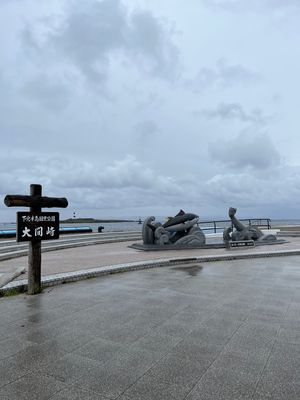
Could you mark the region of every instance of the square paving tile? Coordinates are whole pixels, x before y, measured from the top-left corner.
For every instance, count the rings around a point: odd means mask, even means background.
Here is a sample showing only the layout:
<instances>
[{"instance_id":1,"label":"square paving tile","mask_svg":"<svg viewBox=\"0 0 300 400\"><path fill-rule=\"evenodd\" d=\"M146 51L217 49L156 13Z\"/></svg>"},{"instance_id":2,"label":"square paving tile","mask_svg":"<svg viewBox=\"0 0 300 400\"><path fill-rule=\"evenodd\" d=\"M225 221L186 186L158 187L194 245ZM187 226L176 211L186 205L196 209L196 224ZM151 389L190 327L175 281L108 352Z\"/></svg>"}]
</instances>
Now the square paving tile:
<instances>
[{"instance_id":1,"label":"square paving tile","mask_svg":"<svg viewBox=\"0 0 300 400\"><path fill-rule=\"evenodd\" d=\"M212 399L220 400L240 400L245 399L250 400L252 397L257 379L254 375L240 371L233 371L222 368L210 368L207 372L201 379L186 398L186 400L214 400Z\"/></svg>"},{"instance_id":2,"label":"square paving tile","mask_svg":"<svg viewBox=\"0 0 300 400\"><path fill-rule=\"evenodd\" d=\"M127 346L112 342L108 340L99 338L86 344L75 350L73 353L85 357L95 360L103 364L108 361L112 359L116 359L122 356L126 351Z\"/></svg>"},{"instance_id":3,"label":"square paving tile","mask_svg":"<svg viewBox=\"0 0 300 400\"><path fill-rule=\"evenodd\" d=\"M146 373L146 376L156 377L158 380L172 384L181 384L185 386L189 386L191 388L201 377L206 371L209 365L197 361L193 361L185 359L180 358L175 355L171 354L158 362Z\"/></svg>"},{"instance_id":4,"label":"square paving tile","mask_svg":"<svg viewBox=\"0 0 300 400\"><path fill-rule=\"evenodd\" d=\"M117 400L179 400L183 400L189 392L191 388L184 386L186 385L172 383L162 382L159 378L151 376L144 376L140 379L120 396Z\"/></svg>"},{"instance_id":5,"label":"square paving tile","mask_svg":"<svg viewBox=\"0 0 300 400\"><path fill-rule=\"evenodd\" d=\"M11 357L0 360L0 387L1 387L7 384L16 380L22 376L27 374L28 372L28 368L27 363L21 362L16 358L14 357Z\"/></svg>"},{"instance_id":6,"label":"square paving tile","mask_svg":"<svg viewBox=\"0 0 300 400\"><path fill-rule=\"evenodd\" d=\"M88 358L73 354L68 354L63 357L55 360L42 367L39 371L43 374L54 378L59 381L67 383L71 383L77 380L84 375L88 375L91 371L96 370L102 366L102 364L96 361L92 360Z\"/></svg>"},{"instance_id":7,"label":"square paving tile","mask_svg":"<svg viewBox=\"0 0 300 400\"><path fill-rule=\"evenodd\" d=\"M168 335L158 332L151 332L151 331L145 335L134 342L132 346L154 352L157 352L161 354L161 357L166 353L170 352L178 343L182 341L182 339L179 335L177 338L176 336Z\"/></svg>"},{"instance_id":8,"label":"square paving tile","mask_svg":"<svg viewBox=\"0 0 300 400\"><path fill-rule=\"evenodd\" d=\"M5 339L4 340L0 340L0 360L7 357L12 356L20 351L25 350L28 346L32 345L32 343L21 338L15 337L11 338Z\"/></svg>"},{"instance_id":9,"label":"square paving tile","mask_svg":"<svg viewBox=\"0 0 300 400\"><path fill-rule=\"evenodd\" d=\"M51 377L37 373L30 373L11 383L1 387L0 390L0 396L1 400L44 400L48 399L57 392L67 387L66 385L59 381Z\"/></svg>"},{"instance_id":10,"label":"square paving tile","mask_svg":"<svg viewBox=\"0 0 300 400\"><path fill-rule=\"evenodd\" d=\"M111 399L115 399L119 396L135 382L139 378L136 374L125 368L119 367L115 368L111 367L109 369L103 366L99 368L92 371L88 374L78 379L73 385L82 389L90 390L97 393L101 396L107 397Z\"/></svg>"},{"instance_id":11,"label":"square paving tile","mask_svg":"<svg viewBox=\"0 0 300 400\"><path fill-rule=\"evenodd\" d=\"M272 377L264 376L260 381L258 386L254 395L254 399L258 399L260 400L264 399L269 400L299 400L300 396L300 381L296 382L289 380L291 379L286 380L282 380L278 381L277 377Z\"/></svg>"}]
</instances>

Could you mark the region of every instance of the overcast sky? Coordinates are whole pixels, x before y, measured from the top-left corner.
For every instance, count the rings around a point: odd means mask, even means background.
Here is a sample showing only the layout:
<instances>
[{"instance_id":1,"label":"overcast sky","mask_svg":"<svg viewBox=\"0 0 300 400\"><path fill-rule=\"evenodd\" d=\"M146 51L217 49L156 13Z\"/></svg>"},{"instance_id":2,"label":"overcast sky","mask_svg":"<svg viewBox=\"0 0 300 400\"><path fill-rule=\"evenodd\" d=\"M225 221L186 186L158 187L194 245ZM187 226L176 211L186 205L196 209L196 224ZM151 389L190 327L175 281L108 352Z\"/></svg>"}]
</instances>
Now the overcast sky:
<instances>
[{"instance_id":1,"label":"overcast sky","mask_svg":"<svg viewBox=\"0 0 300 400\"><path fill-rule=\"evenodd\" d=\"M300 159L299 155L300 35L300 0L86 0L81 2L69 0L0 0L0 123L1 145L0 170L0 221L13 221L16 209L7 209L2 202L5 194L28 194L30 183L42 183L45 195L69 198L69 208L62 211L62 217L71 217L76 210L77 216L107 217L160 215L174 215L181 208L188 212L198 213L202 219L208 217L225 217L230 206L237 207L239 217L300 218Z\"/></svg>"}]
</instances>

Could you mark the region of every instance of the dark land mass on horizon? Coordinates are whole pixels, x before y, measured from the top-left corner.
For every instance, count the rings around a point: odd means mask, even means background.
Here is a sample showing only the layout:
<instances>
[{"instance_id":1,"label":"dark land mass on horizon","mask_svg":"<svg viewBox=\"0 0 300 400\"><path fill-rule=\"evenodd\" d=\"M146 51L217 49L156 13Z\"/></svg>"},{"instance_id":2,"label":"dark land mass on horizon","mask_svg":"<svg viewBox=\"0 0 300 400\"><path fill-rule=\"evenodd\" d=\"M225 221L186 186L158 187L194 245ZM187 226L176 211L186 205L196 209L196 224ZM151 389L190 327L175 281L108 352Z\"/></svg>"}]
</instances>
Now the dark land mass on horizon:
<instances>
[{"instance_id":1,"label":"dark land mass on horizon","mask_svg":"<svg viewBox=\"0 0 300 400\"><path fill-rule=\"evenodd\" d=\"M68 218L70 219L60 220L60 223L111 223L130 222L139 222L135 220L117 219L103 219L85 218Z\"/></svg>"}]
</instances>

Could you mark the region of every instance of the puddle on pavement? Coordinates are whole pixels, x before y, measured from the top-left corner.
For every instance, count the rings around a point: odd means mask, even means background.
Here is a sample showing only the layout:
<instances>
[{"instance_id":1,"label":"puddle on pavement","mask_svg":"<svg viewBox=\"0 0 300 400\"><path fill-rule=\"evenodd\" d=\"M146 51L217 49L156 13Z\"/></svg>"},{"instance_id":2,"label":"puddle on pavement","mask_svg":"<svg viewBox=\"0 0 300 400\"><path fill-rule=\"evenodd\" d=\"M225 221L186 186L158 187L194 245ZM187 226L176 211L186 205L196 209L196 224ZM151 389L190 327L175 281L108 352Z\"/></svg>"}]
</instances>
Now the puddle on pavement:
<instances>
[{"instance_id":1,"label":"puddle on pavement","mask_svg":"<svg viewBox=\"0 0 300 400\"><path fill-rule=\"evenodd\" d=\"M189 275L193 277L198 275L198 273L202 271L203 267L204 266L198 265L190 265L188 266L181 266L173 267L172 270L182 271Z\"/></svg>"}]
</instances>

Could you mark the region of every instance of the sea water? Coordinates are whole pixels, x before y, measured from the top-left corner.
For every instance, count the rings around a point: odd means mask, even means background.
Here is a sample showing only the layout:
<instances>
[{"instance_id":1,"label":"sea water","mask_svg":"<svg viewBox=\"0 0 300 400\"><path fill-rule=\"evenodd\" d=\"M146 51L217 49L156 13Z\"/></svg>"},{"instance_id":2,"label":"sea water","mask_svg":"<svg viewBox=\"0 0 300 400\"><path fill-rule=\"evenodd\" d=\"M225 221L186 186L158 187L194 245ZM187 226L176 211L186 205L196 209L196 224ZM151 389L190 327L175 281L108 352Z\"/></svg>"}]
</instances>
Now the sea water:
<instances>
[{"instance_id":1,"label":"sea water","mask_svg":"<svg viewBox=\"0 0 300 400\"><path fill-rule=\"evenodd\" d=\"M98 227L103 225L104 229L103 232L121 232L136 231L141 232L143 226L137 222L116 222L114 223L67 223L63 223L59 226L64 227L88 227L92 228L93 232L98 232ZM300 219L275 219L270 221L272 227L280 225L300 225ZM0 230L16 229L16 223L6 222L8 223L0 223ZM212 223L208 224L199 225L204 231L204 233L213 233L214 231ZM230 225L227 223L217 223L217 231L218 233L222 232L225 227ZM163 223L165 220L156 219Z\"/></svg>"},{"instance_id":2,"label":"sea water","mask_svg":"<svg viewBox=\"0 0 300 400\"><path fill-rule=\"evenodd\" d=\"M138 224L138 222L117 222L115 223L64 223L60 224L60 227L88 227L92 228L93 232L98 232L98 228L99 226L103 226L104 228L103 232L130 231L141 231L142 229L142 224ZM16 229L16 224L14 223L0 223L0 230L5 230Z\"/></svg>"}]
</instances>

